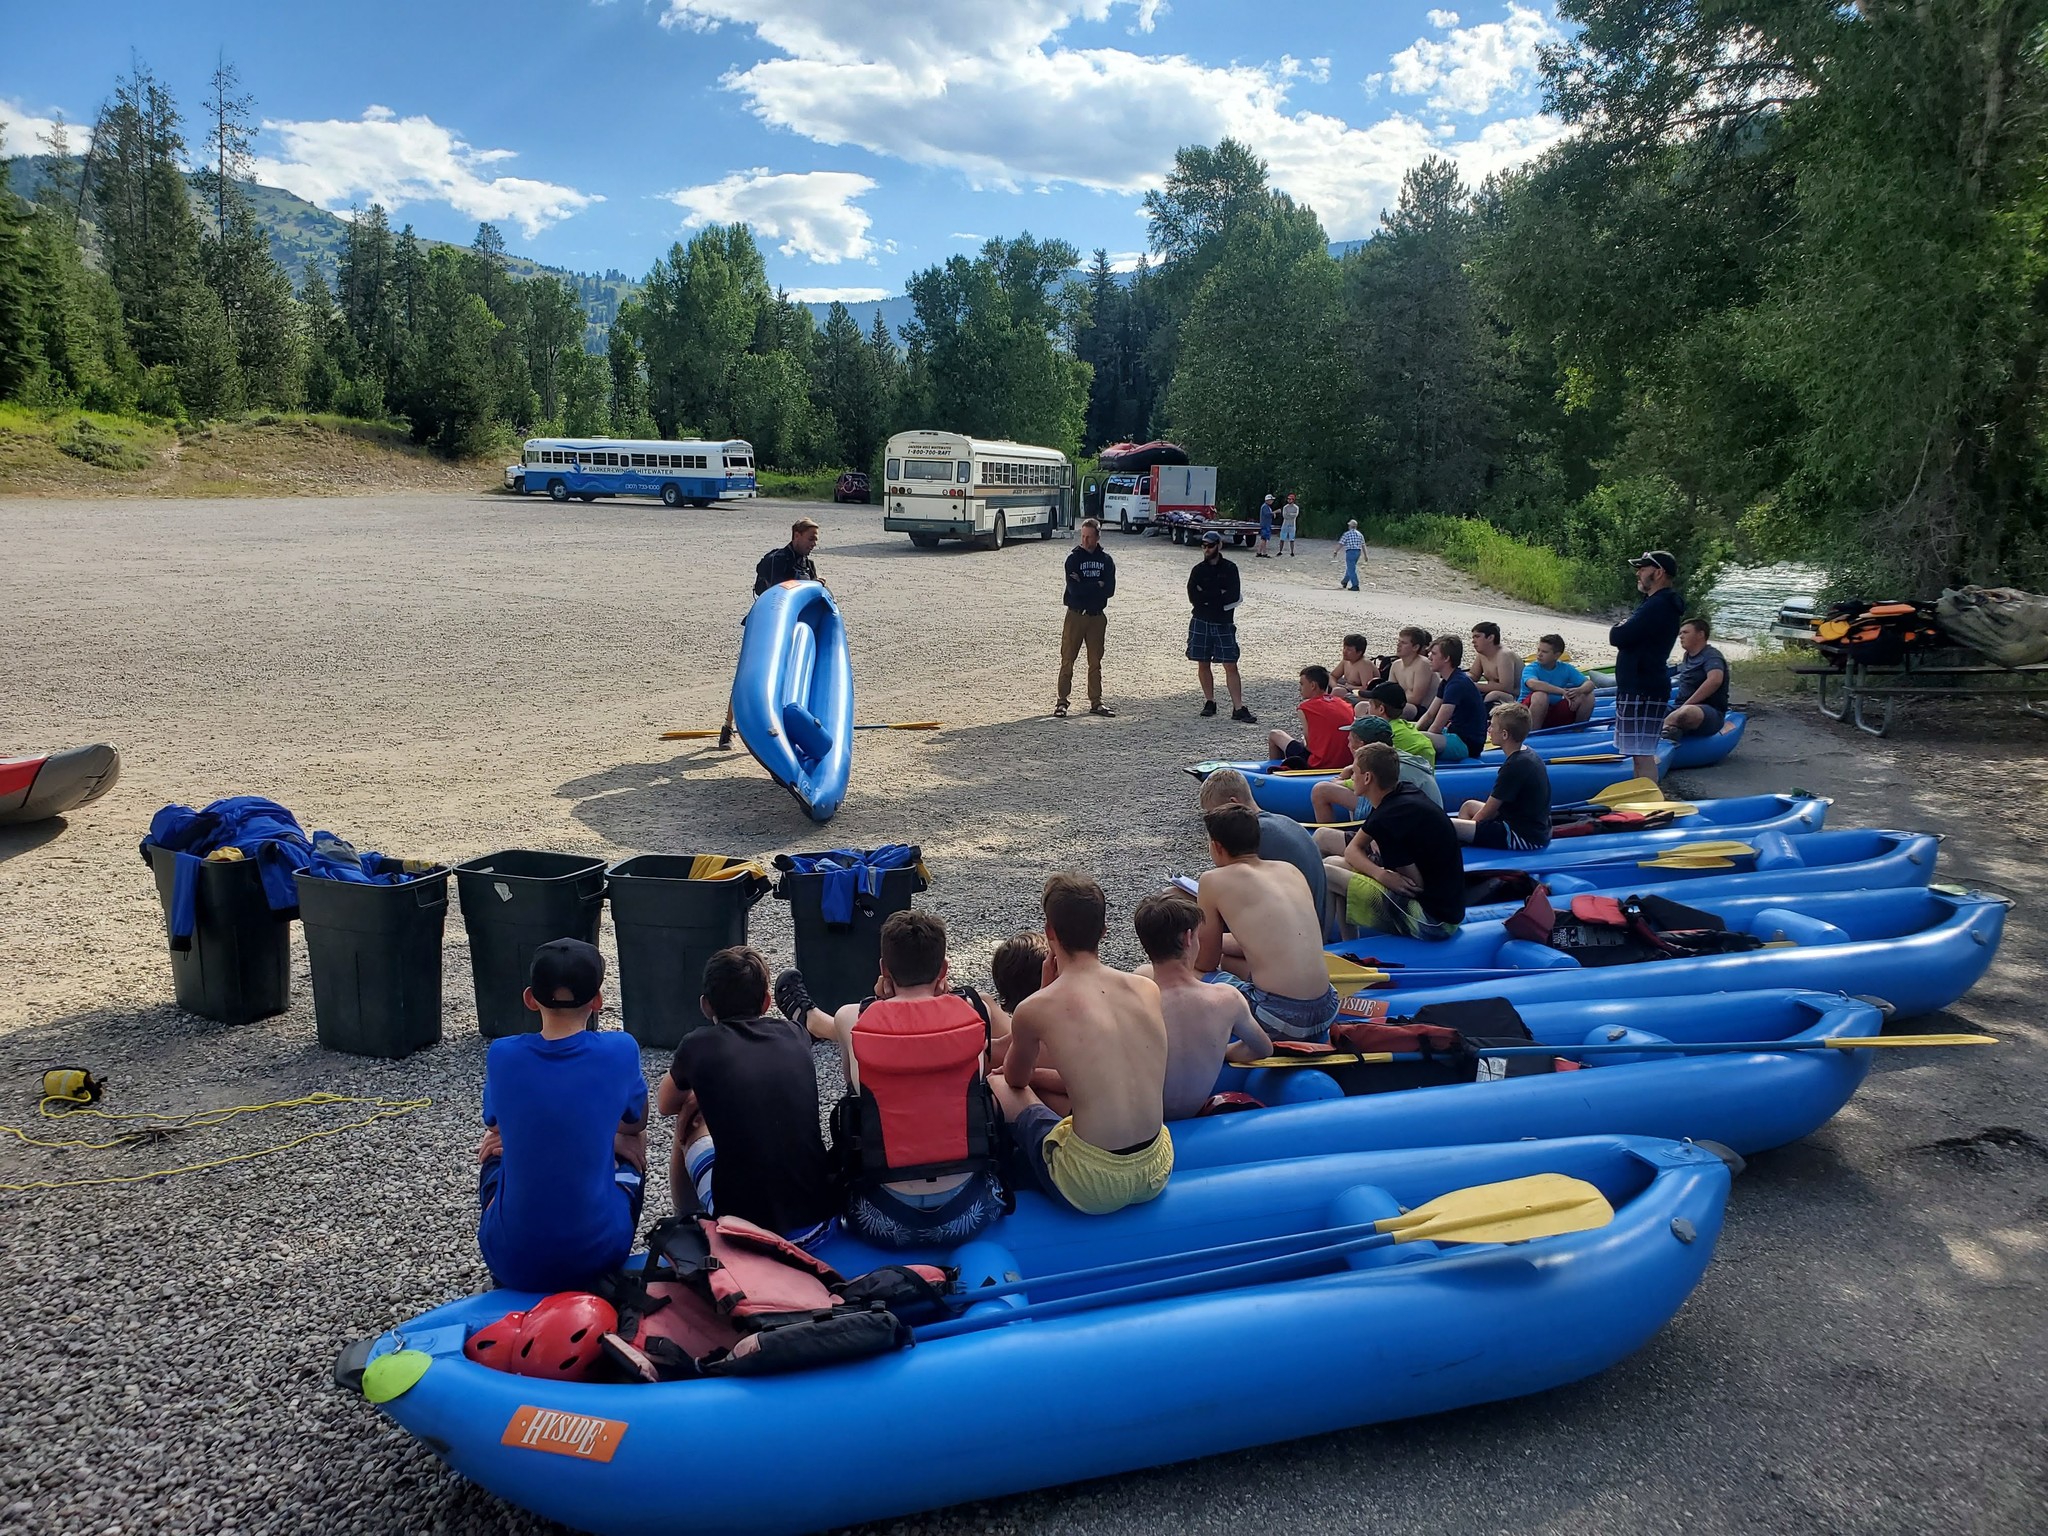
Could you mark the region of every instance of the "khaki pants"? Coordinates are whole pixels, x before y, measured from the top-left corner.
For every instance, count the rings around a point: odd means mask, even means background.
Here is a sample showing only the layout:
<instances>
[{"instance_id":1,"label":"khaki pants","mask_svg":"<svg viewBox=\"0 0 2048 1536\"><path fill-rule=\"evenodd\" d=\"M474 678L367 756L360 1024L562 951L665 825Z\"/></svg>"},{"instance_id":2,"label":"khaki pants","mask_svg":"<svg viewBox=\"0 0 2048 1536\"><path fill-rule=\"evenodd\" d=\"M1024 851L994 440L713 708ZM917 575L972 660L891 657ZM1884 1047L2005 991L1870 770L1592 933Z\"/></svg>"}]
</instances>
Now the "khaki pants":
<instances>
[{"instance_id":1,"label":"khaki pants","mask_svg":"<svg viewBox=\"0 0 2048 1536\"><path fill-rule=\"evenodd\" d=\"M1102 703L1101 663L1106 633L1106 614L1086 614L1068 608L1062 630L1058 686L1058 704L1069 703L1076 657L1085 643L1087 652L1088 668L1087 685L1091 708Z\"/></svg>"}]
</instances>

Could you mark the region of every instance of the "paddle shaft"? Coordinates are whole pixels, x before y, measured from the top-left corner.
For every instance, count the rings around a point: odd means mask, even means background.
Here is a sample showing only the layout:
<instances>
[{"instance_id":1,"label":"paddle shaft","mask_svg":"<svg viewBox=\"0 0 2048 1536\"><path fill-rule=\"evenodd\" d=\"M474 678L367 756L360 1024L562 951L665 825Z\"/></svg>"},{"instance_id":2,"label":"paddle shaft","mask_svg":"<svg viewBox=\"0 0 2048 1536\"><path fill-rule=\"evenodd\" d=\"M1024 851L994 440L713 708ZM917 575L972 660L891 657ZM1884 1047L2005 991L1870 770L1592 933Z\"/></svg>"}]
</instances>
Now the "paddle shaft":
<instances>
[{"instance_id":1,"label":"paddle shaft","mask_svg":"<svg viewBox=\"0 0 2048 1536\"><path fill-rule=\"evenodd\" d=\"M1575 1056L1607 1054L1713 1054L1904 1047L1950 1047L1998 1044L1994 1037L1968 1034L1932 1034L1871 1037L1833 1037L1821 1039L1768 1042L1621 1042L1555 1046L1538 1044L1481 1048L1475 1053L1486 1057ZM1443 1059L1423 1053L1339 1053L1273 1057L1236 1065L1259 1070L1305 1066L1372 1064Z\"/></svg>"},{"instance_id":2,"label":"paddle shaft","mask_svg":"<svg viewBox=\"0 0 2048 1536\"><path fill-rule=\"evenodd\" d=\"M919 731L936 730L942 728L943 722L935 721L863 724L853 726L853 730L902 730ZM721 732L720 728L665 731L661 734L659 740L682 740L707 739L718 736Z\"/></svg>"},{"instance_id":3,"label":"paddle shaft","mask_svg":"<svg viewBox=\"0 0 2048 1536\"><path fill-rule=\"evenodd\" d=\"M1182 1275L933 1324L916 1330L918 1343L955 1336L1028 1319L1043 1319L1101 1307L1169 1297L1177 1294L1284 1277L1295 1268L1405 1241L1442 1236L1455 1242L1454 1232L1487 1225L1507 1214L1499 1212L1429 1220L1419 1210L1371 1224L1364 1235L1254 1261L1209 1268ZM1581 1203L1575 1197L1536 1203L1515 1214L1529 1218L1572 1209ZM1112 1272L1120 1266L1106 1266L1096 1271L1079 1271L1017 1283L1011 1290ZM994 1288L970 1294L969 1303L995 1294ZM1220 1255L1230 1248L1207 1251ZM1396 1230L1380 1230L1400 1222Z\"/></svg>"}]
</instances>

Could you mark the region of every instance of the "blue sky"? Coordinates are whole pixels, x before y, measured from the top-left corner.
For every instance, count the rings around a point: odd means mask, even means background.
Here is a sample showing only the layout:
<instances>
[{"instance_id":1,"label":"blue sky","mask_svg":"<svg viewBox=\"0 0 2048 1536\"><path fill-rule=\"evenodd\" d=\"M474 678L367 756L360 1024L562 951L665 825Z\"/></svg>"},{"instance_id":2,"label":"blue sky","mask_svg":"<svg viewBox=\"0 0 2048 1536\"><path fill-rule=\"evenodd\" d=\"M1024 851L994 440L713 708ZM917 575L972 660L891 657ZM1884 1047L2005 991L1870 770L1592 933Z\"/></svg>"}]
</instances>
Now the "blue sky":
<instances>
[{"instance_id":1,"label":"blue sky","mask_svg":"<svg viewBox=\"0 0 2048 1536\"><path fill-rule=\"evenodd\" d=\"M360 0L280 6L273 0L97 0L87 27L59 7L14 7L0 59L0 106L10 153L29 152L53 115L86 123L134 51L196 112L218 49L235 62L262 116L258 176L335 210L378 199L429 236L466 241L481 218L500 223L512 250L560 266L641 274L673 240L711 220L753 223L775 281L808 298L898 293L909 273L999 234L1056 235L1131 263L1144 243L1138 198L1164 175L1177 145L1236 135L1268 159L1274 184L1314 206L1334 240L1368 236L1406 168L1430 152L1455 156L1473 179L1541 152L1561 130L1539 111L1534 52L1559 31L1547 1L1431 6L1404 0L483 0Z\"/></svg>"}]
</instances>

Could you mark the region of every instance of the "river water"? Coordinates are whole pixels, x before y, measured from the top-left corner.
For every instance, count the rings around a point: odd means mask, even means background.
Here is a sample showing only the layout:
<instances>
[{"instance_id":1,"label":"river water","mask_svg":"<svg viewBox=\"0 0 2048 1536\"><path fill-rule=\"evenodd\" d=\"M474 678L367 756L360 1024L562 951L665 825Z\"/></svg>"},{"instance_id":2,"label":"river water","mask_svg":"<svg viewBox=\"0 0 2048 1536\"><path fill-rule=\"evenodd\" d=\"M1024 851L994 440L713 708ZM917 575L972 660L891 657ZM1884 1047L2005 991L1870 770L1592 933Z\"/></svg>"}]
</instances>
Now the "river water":
<instances>
[{"instance_id":1,"label":"river water","mask_svg":"<svg viewBox=\"0 0 2048 1536\"><path fill-rule=\"evenodd\" d=\"M1790 599L1814 597L1827 582L1827 572L1821 567L1789 561L1765 565L1724 565L1707 596L1707 607L1715 626L1715 637L1752 642L1766 635L1781 605Z\"/></svg>"}]
</instances>

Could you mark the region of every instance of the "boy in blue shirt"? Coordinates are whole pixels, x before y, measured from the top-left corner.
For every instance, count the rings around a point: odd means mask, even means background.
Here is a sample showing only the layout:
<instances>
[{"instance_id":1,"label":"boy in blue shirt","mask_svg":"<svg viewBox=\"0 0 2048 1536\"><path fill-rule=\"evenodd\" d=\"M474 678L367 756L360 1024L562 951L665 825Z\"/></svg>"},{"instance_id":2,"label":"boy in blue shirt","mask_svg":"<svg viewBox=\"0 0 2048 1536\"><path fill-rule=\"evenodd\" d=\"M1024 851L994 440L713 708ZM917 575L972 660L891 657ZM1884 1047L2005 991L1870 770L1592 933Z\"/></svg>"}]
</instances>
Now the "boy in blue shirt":
<instances>
[{"instance_id":1,"label":"boy in blue shirt","mask_svg":"<svg viewBox=\"0 0 2048 1536\"><path fill-rule=\"evenodd\" d=\"M596 1031L605 963L595 946L562 938L537 949L523 1000L542 1017L540 1032L500 1038L489 1045L482 1102L487 1132L480 1147L478 1247L500 1286L548 1292L574 1288L625 1261L633 1245L641 1209L646 1153L647 1094L636 1041L624 1033Z\"/></svg>"},{"instance_id":2,"label":"boy in blue shirt","mask_svg":"<svg viewBox=\"0 0 2048 1536\"><path fill-rule=\"evenodd\" d=\"M1438 636L1429 646L1429 661L1438 681L1438 698L1417 721L1417 726L1435 745L1438 766L1478 757L1484 751L1489 721L1478 686L1459 668L1463 658L1463 642L1455 635Z\"/></svg>"},{"instance_id":3,"label":"boy in blue shirt","mask_svg":"<svg viewBox=\"0 0 2048 1536\"><path fill-rule=\"evenodd\" d=\"M1520 702L1529 710L1532 730L1584 722L1591 717L1595 701L1595 687L1580 669L1561 659L1565 648L1561 635L1547 634L1539 638L1535 660L1525 665L1522 674L1523 695Z\"/></svg>"}]
</instances>

